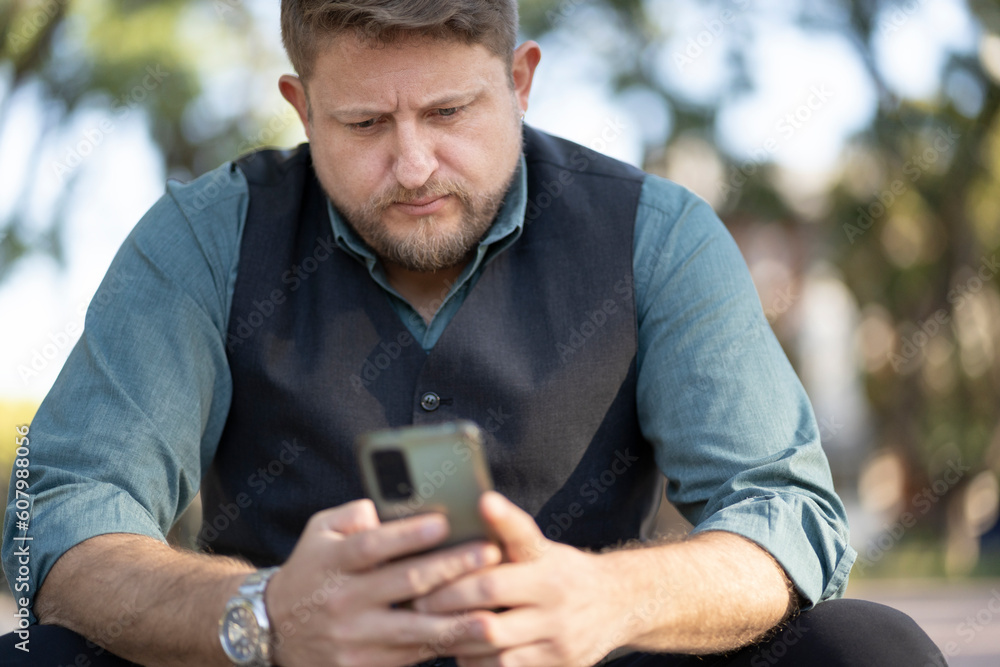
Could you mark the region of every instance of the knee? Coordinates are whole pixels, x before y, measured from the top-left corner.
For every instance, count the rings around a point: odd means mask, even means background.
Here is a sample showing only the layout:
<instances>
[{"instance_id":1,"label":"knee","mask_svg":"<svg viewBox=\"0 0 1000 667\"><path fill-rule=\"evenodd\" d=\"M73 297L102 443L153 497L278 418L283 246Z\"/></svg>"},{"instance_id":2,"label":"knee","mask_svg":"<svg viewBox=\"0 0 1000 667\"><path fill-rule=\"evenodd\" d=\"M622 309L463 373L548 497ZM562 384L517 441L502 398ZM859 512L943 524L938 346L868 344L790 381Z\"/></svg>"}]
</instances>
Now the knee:
<instances>
[{"instance_id":1,"label":"knee","mask_svg":"<svg viewBox=\"0 0 1000 667\"><path fill-rule=\"evenodd\" d=\"M776 640L791 630L803 639L803 648L807 646L825 656L827 660L834 660L828 664L859 665L865 664L914 667L946 667L946 663L940 651L912 618L900 611L884 605L861 600L841 599L822 603L794 618Z\"/></svg>"}]
</instances>

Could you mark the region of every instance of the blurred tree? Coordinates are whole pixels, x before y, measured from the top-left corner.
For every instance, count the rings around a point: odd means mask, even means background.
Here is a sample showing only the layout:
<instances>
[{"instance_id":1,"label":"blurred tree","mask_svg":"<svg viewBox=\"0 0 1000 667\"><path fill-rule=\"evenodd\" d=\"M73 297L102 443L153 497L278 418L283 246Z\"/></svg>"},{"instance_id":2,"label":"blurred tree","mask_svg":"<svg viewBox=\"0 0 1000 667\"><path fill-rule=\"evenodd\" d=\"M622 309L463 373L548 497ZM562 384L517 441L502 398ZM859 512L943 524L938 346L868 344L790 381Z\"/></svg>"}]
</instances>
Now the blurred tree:
<instances>
[{"instance_id":1,"label":"blurred tree","mask_svg":"<svg viewBox=\"0 0 1000 667\"><path fill-rule=\"evenodd\" d=\"M292 122L263 117L260 92L250 85L255 70L282 62L281 55L265 47L274 40L262 38L243 0L217 0L197 3L185 0L5 0L0 6L0 141L31 140L26 161L15 165L11 147L0 146L3 187L17 189L4 196L13 204L0 212L0 281L22 255L35 251L62 258L61 238L67 212L78 194L73 187L88 165L88 158L100 152L106 140L125 121L141 117L161 155L167 174L183 178L200 173L260 144L272 142ZM39 117L41 130L35 135L23 115Z\"/></svg>"}]
</instances>

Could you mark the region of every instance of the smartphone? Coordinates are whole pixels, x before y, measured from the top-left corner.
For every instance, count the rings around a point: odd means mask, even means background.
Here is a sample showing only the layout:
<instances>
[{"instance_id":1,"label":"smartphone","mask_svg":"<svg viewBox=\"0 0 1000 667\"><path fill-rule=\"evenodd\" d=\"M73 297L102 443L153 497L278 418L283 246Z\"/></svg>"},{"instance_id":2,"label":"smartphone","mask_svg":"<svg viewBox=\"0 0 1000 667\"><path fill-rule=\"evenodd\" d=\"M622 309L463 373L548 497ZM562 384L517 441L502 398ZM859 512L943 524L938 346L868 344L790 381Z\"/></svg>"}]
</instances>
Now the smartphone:
<instances>
[{"instance_id":1,"label":"smartphone","mask_svg":"<svg viewBox=\"0 0 1000 667\"><path fill-rule=\"evenodd\" d=\"M427 426L417 426L383 430L364 434L357 439L355 451L366 491L376 506L379 518L383 522L429 512L439 512L447 516L450 527L449 536L437 549L472 540L488 540L489 536L478 511L478 500L482 493L493 488L491 477L484 457L482 433L472 421L463 420Z\"/></svg>"}]
</instances>

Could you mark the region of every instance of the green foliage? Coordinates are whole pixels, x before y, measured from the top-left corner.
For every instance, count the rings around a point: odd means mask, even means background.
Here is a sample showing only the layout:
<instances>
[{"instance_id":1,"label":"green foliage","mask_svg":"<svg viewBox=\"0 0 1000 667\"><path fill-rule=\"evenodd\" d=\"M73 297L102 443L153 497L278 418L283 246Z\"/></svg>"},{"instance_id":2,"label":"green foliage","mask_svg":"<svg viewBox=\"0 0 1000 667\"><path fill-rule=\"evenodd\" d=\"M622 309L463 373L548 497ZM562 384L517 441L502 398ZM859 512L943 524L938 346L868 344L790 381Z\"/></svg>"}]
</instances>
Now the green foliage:
<instances>
[{"instance_id":1,"label":"green foliage","mask_svg":"<svg viewBox=\"0 0 1000 667\"><path fill-rule=\"evenodd\" d=\"M201 173L261 143L278 143L295 129L292 123L282 121L280 132L261 135L260 128L275 116L274 109L261 109L253 89L226 100L230 107L215 115L206 112L205 97L223 64L232 70L234 62L251 69L280 62L282 56L261 48L259 36L255 35L242 2L195 3L188 0L167 0L122 2L111 0L13 0L0 8L0 128L9 120L12 105L30 97L46 119L30 163L22 167L29 177L18 197L19 204L7 219L0 218L0 281L21 256L34 251L60 258L62 225L73 198L73 184L87 167L87 155L100 150L102 141L126 119L145 119L153 142L159 147L167 174L183 178ZM46 221L26 218L34 180L54 174L62 180L53 215ZM80 125L82 118L90 119L69 144L58 135ZM41 164L41 153L62 146L54 164ZM92 121L95 112L105 115L105 121Z\"/></svg>"}]
</instances>

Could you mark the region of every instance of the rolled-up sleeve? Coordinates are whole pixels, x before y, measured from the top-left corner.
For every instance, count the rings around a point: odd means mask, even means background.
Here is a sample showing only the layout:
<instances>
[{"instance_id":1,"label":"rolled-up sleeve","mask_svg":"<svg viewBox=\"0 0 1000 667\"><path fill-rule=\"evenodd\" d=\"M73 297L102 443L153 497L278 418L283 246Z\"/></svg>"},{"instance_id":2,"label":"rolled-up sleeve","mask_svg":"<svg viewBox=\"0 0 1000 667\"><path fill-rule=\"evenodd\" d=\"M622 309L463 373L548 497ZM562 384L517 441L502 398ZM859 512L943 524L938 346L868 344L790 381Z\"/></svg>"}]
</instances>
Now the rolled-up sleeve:
<instances>
[{"instance_id":1,"label":"rolled-up sleeve","mask_svg":"<svg viewBox=\"0 0 1000 667\"><path fill-rule=\"evenodd\" d=\"M169 183L167 193L148 211L123 244L87 310L84 331L31 424L27 498L31 517L26 530L16 523L13 483L4 521L3 566L11 583L18 568L17 546L28 544L30 573L17 595L32 600L54 563L71 547L89 538L108 533L133 533L161 540L198 493L202 473L214 455L231 401L231 383L225 349L229 303L236 273L239 241L247 205L246 183L241 173L226 165L188 184Z\"/></svg>"},{"instance_id":2,"label":"rolled-up sleeve","mask_svg":"<svg viewBox=\"0 0 1000 667\"><path fill-rule=\"evenodd\" d=\"M644 183L636 224L634 264L638 326L638 413L644 435L654 446L658 465L668 479L667 496L694 527L694 532L717 530L738 534L760 545L780 563L808 605L843 595L856 554L849 544L846 512L836 493L809 399L765 318L747 267L732 237L709 206L684 188L652 176Z\"/></svg>"}]
</instances>

